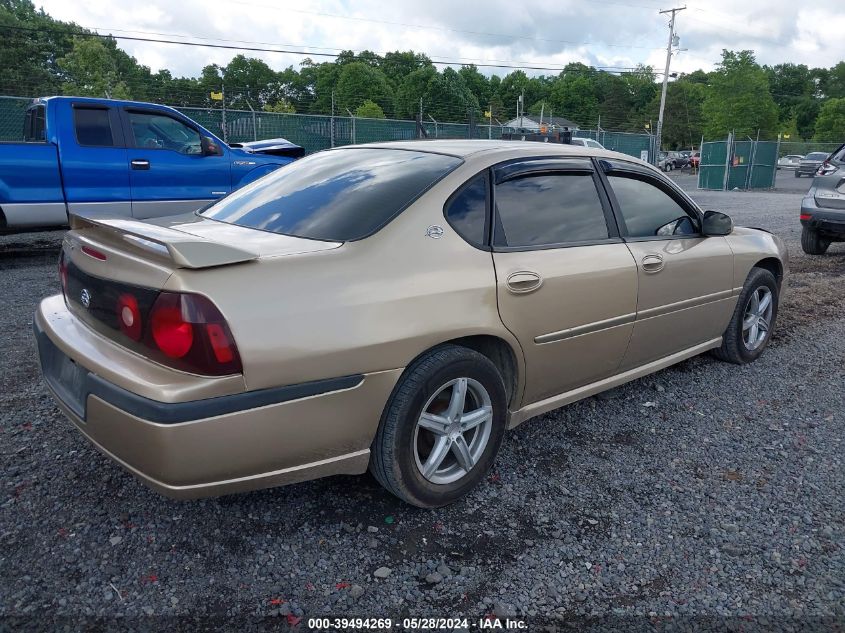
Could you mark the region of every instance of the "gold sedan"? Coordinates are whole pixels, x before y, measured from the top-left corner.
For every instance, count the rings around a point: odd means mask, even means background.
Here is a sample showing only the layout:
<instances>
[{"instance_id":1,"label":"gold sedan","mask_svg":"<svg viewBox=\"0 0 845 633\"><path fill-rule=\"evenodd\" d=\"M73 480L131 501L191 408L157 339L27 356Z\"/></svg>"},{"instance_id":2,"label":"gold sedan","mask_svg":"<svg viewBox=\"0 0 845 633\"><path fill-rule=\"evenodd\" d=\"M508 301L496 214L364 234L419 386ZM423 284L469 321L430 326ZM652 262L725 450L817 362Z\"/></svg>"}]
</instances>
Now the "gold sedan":
<instances>
[{"instance_id":1,"label":"gold sedan","mask_svg":"<svg viewBox=\"0 0 845 633\"><path fill-rule=\"evenodd\" d=\"M63 293L42 301L34 323L44 377L62 410L94 445L156 490L179 499L231 493L370 469L386 488L411 504L434 508L456 500L477 485L493 463L506 431L530 418L709 351L732 363L755 361L770 339L788 261L783 242L764 230L735 227L725 214L702 210L655 168L623 154L577 146L493 141L421 141L342 148L314 154L273 173L197 213L148 221L73 218L59 262Z\"/></svg>"}]
</instances>

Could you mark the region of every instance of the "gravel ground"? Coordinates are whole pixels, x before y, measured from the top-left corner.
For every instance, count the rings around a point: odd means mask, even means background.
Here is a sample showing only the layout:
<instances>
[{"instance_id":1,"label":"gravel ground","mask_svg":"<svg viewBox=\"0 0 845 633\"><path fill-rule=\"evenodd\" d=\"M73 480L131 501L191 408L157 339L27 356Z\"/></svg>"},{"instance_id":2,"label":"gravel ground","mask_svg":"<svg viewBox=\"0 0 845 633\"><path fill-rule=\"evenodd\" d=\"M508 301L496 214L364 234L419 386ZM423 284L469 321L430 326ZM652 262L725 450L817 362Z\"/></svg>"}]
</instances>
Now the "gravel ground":
<instances>
[{"instance_id":1,"label":"gravel ground","mask_svg":"<svg viewBox=\"0 0 845 633\"><path fill-rule=\"evenodd\" d=\"M192 502L175 502L156 495L94 450L61 415L40 383L31 334L31 316L39 298L57 291L54 255L0 259L0 290L5 301L0 322L0 421L3 489L0 504L0 615L15 627L36 630L86 619L107 629L151 622L155 629L235 626L241 630L300 625L317 616L519 616L531 625L550 622L600 630L627 628L835 629L845 628L845 470L843 466L845 313L841 294L845 277L845 244L833 245L826 257L808 258L800 252L797 216L801 193L697 192L692 178L678 177L705 208L725 210L740 224L767 228L787 239L794 270L771 347L756 364L739 368L702 356L620 388L532 420L509 434L489 480L462 502L442 510L424 511L405 506L380 489L370 476L333 478L256 493Z\"/></svg>"}]
</instances>

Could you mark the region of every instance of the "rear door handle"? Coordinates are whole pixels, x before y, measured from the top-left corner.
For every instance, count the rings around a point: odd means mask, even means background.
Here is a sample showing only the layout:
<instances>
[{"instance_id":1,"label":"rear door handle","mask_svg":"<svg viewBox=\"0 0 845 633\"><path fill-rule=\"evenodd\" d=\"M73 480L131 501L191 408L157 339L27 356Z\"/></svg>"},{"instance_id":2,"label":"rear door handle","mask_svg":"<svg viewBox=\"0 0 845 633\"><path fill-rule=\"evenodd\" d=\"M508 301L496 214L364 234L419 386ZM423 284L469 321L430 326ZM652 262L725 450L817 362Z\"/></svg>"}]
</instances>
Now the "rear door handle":
<instances>
[{"instance_id":1,"label":"rear door handle","mask_svg":"<svg viewBox=\"0 0 845 633\"><path fill-rule=\"evenodd\" d=\"M538 289L542 284L542 277L537 273L530 271L517 271L509 275L506 282L509 290L513 293L527 293Z\"/></svg>"},{"instance_id":2,"label":"rear door handle","mask_svg":"<svg viewBox=\"0 0 845 633\"><path fill-rule=\"evenodd\" d=\"M132 169L137 170L150 170L150 162L145 159L133 159L130 164Z\"/></svg>"},{"instance_id":3,"label":"rear door handle","mask_svg":"<svg viewBox=\"0 0 845 633\"><path fill-rule=\"evenodd\" d=\"M655 273L661 271L664 267L664 260L662 256L658 254L650 254L643 257L641 261L643 271L649 273Z\"/></svg>"}]
</instances>

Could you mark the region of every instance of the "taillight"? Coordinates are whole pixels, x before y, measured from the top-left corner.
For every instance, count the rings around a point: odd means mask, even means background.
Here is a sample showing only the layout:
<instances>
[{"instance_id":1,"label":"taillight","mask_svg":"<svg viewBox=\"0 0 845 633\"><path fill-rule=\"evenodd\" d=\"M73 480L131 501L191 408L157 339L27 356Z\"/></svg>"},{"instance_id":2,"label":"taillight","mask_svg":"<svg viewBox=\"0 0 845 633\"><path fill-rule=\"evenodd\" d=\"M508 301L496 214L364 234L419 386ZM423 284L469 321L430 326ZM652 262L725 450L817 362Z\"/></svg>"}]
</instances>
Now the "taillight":
<instances>
[{"instance_id":1,"label":"taillight","mask_svg":"<svg viewBox=\"0 0 845 633\"><path fill-rule=\"evenodd\" d=\"M62 290L63 294L66 294L67 290L68 278L68 265L65 256L64 250L62 250L59 259L58 268Z\"/></svg>"},{"instance_id":2,"label":"taillight","mask_svg":"<svg viewBox=\"0 0 845 633\"><path fill-rule=\"evenodd\" d=\"M799 219L802 220L810 220L812 219L812 215L811 214L807 214L801 213Z\"/></svg>"},{"instance_id":3,"label":"taillight","mask_svg":"<svg viewBox=\"0 0 845 633\"><path fill-rule=\"evenodd\" d=\"M165 356L164 362L176 368L208 375L223 375L242 372L242 368L236 345L225 320L214 304L204 296L186 293L161 292L152 307L149 316L149 330L148 343L150 347L161 352Z\"/></svg>"},{"instance_id":4,"label":"taillight","mask_svg":"<svg viewBox=\"0 0 845 633\"><path fill-rule=\"evenodd\" d=\"M128 293L124 293L119 296L116 308L117 312L118 321L121 331L132 339L136 341L141 339L143 325L141 312L139 307L137 298L132 294Z\"/></svg>"},{"instance_id":5,"label":"taillight","mask_svg":"<svg viewBox=\"0 0 845 633\"><path fill-rule=\"evenodd\" d=\"M824 161L817 170L817 175L828 175L833 173L837 171L838 167L829 163L828 161Z\"/></svg>"},{"instance_id":6,"label":"taillight","mask_svg":"<svg viewBox=\"0 0 845 633\"><path fill-rule=\"evenodd\" d=\"M82 246L81 251L85 254L91 257L100 261L106 261L107 258L105 254L100 251L89 246Z\"/></svg>"}]
</instances>

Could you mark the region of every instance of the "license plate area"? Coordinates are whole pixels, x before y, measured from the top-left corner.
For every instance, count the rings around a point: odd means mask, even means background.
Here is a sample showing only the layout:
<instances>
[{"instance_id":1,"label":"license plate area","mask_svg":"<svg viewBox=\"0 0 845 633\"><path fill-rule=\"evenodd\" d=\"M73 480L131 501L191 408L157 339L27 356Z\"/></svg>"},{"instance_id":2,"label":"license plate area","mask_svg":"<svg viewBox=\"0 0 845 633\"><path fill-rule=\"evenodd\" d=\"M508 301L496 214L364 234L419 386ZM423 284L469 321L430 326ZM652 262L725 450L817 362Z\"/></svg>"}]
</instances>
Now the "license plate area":
<instances>
[{"instance_id":1,"label":"license plate area","mask_svg":"<svg viewBox=\"0 0 845 633\"><path fill-rule=\"evenodd\" d=\"M55 393L57 397L81 419L85 421L88 372L59 350L50 340L45 333L41 332L38 337L38 344L43 376Z\"/></svg>"}]
</instances>

